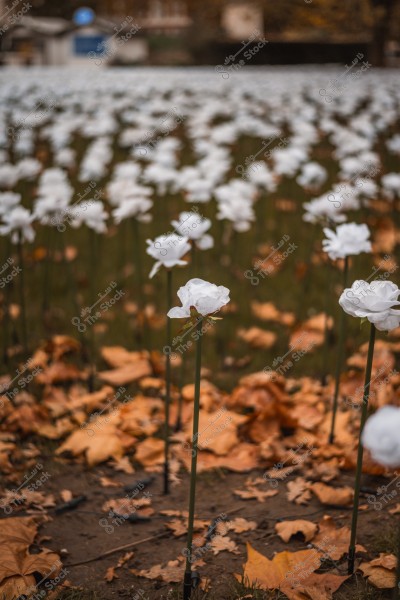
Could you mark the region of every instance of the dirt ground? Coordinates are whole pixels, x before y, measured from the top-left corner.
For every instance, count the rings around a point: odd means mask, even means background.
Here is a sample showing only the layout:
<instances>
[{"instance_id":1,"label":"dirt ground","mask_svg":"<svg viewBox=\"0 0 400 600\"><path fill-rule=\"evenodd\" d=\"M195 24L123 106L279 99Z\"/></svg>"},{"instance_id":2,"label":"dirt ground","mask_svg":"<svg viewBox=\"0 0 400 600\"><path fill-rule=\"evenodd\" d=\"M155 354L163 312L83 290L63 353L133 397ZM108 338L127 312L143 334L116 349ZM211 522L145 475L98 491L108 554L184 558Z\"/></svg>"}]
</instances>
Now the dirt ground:
<instances>
[{"instance_id":1,"label":"dirt ground","mask_svg":"<svg viewBox=\"0 0 400 600\"><path fill-rule=\"evenodd\" d=\"M107 533L103 519L108 515L101 509L105 501L125 496L123 486L149 476L144 471L129 475L118 473L106 466L90 469L74 464L49 461L45 466L53 475L46 484L46 492L58 494L60 490L71 490L75 496L83 494L87 499L75 509L59 514L49 511L50 520L40 528L43 545L61 554L68 581L94 595L82 596L104 600L123 598L173 599L180 598L181 585L151 580L135 576L129 569L148 569L155 565L182 557L186 536L176 537L164 525L171 518L160 514L163 509L187 510L189 476L186 472L180 474L181 482L173 487L169 496L162 495L162 474L157 474L153 482L143 490L151 493L151 502L155 512L148 522L131 523L124 522ZM246 543L250 542L255 549L272 559L274 552L286 550L294 551L311 547L300 537L286 544L275 534L274 528L277 521L304 518L318 522L324 514L331 514L338 526L350 525L351 509L340 507L324 507L314 496L307 506L298 506L286 500L286 484L291 478L279 483L278 494L262 503L256 500L243 500L233 494L233 490L242 488L249 474L236 474L225 471L213 471L199 474L196 511L197 518L212 519L223 513L257 522L256 530L238 534L229 532L239 549L239 555L224 551L215 556L209 551L202 557L206 564L199 569L202 580L211 579L209 595L198 592L198 596L221 600L237 598L272 598L272 595L240 595L240 587L231 574L242 572L242 565L246 559ZM359 542L376 555L381 551L393 551L393 516L387 512L393 506L394 501L377 512L370 506L359 514ZM129 548L81 565L75 564L105 553L115 548L164 533L165 537L144 541L131 549L134 553L131 559L116 571L117 578L108 584L104 579L108 568L115 566ZM390 594L359 590L357 580L353 578L338 591L334 598L389 598ZM384 479L364 475L363 488L375 490ZM121 487L101 487L99 477L106 477L120 483ZM341 475L340 485L353 485L353 474ZM339 566L340 574L346 574L346 561L342 560ZM253 470L252 476L262 474Z\"/></svg>"}]
</instances>

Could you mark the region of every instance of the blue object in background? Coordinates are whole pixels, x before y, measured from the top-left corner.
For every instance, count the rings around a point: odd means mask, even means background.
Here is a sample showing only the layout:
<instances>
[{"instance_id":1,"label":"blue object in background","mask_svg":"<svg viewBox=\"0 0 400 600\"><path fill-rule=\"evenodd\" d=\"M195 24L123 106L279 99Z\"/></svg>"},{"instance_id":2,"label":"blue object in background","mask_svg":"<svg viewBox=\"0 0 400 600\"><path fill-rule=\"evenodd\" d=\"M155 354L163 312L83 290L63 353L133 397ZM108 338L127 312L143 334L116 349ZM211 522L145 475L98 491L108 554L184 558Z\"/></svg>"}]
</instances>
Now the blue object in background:
<instances>
[{"instance_id":1,"label":"blue object in background","mask_svg":"<svg viewBox=\"0 0 400 600\"><path fill-rule=\"evenodd\" d=\"M73 20L76 25L83 26L92 24L95 18L95 13L91 8L87 7L81 7L75 11L73 16Z\"/></svg>"},{"instance_id":2,"label":"blue object in background","mask_svg":"<svg viewBox=\"0 0 400 600\"><path fill-rule=\"evenodd\" d=\"M100 56L104 55L106 49L107 41L107 37L103 35L88 35L86 36L75 36L74 41L74 54L80 56L87 56L90 52L91 56L95 55Z\"/></svg>"}]
</instances>

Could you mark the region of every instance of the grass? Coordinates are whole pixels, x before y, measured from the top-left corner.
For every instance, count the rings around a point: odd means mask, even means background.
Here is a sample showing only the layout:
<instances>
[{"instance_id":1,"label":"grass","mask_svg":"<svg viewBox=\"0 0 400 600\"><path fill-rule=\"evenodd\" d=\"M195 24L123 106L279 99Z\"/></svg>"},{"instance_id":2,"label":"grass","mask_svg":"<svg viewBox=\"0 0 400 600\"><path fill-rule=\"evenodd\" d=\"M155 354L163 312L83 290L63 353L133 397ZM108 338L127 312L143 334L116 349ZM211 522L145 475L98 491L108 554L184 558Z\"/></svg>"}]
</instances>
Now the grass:
<instances>
[{"instance_id":1,"label":"grass","mask_svg":"<svg viewBox=\"0 0 400 600\"><path fill-rule=\"evenodd\" d=\"M371 546L371 551L375 553L387 553L397 555L398 551L398 529L393 523L382 527L373 535L372 540Z\"/></svg>"}]
</instances>

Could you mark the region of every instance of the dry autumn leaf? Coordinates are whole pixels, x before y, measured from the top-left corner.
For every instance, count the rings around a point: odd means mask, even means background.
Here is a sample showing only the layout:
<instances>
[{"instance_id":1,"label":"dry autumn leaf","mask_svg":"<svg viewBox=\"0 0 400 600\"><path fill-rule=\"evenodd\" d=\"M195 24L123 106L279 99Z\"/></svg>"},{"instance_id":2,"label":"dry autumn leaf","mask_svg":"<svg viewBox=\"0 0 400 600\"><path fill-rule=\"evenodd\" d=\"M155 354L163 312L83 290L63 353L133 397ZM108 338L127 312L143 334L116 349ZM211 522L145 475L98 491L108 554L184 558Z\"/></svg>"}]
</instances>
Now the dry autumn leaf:
<instances>
[{"instance_id":1,"label":"dry autumn leaf","mask_svg":"<svg viewBox=\"0 0 400 600\"><path fill-rule=\"evenodd\" d=\"M314 571L320 566L320 555L315 549L300 551L295 553L285 552L277 553L271 560L259 553L247 544L248 559L244 566L243 581L249 586L255 586L267 590L280 590L291 600L303 600L307 598L311 600L331 600L334 593L348 577L327 573L318 575ZM237 579L241 580L241 576L236 575Z\"/></svg>"},{"instance_id":2,"label":"dry autumn leaf","mask_svg":"<svg viewBox=\"0 0 400 600\"><path fill-rule=\"evenodd\" d=\"M310 488L318 498L321 503L326 505L341 506L346 506L351 504L353 500L354 491L351 487L334 488L320 482L315 483L311 484Z\"/></svg>"},{"instance_id":3,"label":"dry autumn leaf","mask_svg":"<svg viewBox=\"0 0 400 600\"><path fill-rule=\"evenodd\" d=\"M359 569L363 572L364 576L368 578L368 582L381 589L389 589L394 587L396 582L396 570L397 560L395 556L381 553L379 558L373 560L368 563L362 563Z\"/></svg>"},{"instance_id":4,"label":"dry autumn leaf","mask_svg":"<svg viewBox=\"0 0 400 600\"><path fill-rule=\"evenodd\" d=\"M281 539L285 542L289 542L290 538L295 535L299 533L303 535L306 542L307 542L313 539L317 531L318 527L315 523L306 520L298 519L299 520L287 521L283 521L275 525L275 530Z\"/></svg>"}]
</instances>

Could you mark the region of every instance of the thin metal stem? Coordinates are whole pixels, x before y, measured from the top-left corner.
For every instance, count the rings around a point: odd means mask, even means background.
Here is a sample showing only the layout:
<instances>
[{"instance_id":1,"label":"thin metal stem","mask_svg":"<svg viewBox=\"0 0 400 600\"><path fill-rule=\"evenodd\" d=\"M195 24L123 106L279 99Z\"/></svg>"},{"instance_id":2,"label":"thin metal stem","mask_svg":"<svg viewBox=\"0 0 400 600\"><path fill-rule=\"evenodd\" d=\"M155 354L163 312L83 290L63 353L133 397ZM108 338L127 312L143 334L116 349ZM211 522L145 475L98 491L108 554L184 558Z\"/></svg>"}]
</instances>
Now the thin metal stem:
<instances>
[{"instance_id":1,"label":"thin metal stem","mask_svg":"<svg viewBox=\"0 0 400 600\"><path fill-rule=\"evenodd\" d=\"M336 418L337 414L340 383L340 378L342 370L343 360L344 356L345 324L346 319L345 312L342 310L340 314L338 349L335 380L335 387L333 403L333 408L331 426L329 438L330 445L334 442ZM343 277L343 289L345 289L347 285L349 265L348 257L345 258Z\"/></svg>"},{"instance_id":2,"label":"thin metal stem","mask_svg":"<svg viewBox=\"0 0 400 600\"><path fill-rule=\"evenodd\" d=\"M197 334L196 351L195 376L195 387L194 408L193 421L192 444L192 453L190 483L189 504L188 527L185 573L184 582L184 600L190 599L191 583L192 546L195 505L196 483L198 445L199 410L200 404L201 356L202 325L203 319L199 318L196 329Z\"/></svg>"},{"instance_id":3,"label":"thin metal stem","mask_svg":"<svg viewBox=\"0 0 400 600\"><path fill-rule=\"evenodd\" d=\"M351 529L351 535L348 556L348 575L352 574L354 571L356 540L357 525L359 505L359 498L362 469L363 455L363 446L361 442L362 434L367 417L368 411L368 403L370 391L372 365L373 359L375 339L376 330L374 324L371 323L367 362L366 368L362 408L359 437L356 472L354 491L354 498Z\"/></svg>"}]
</instances>

